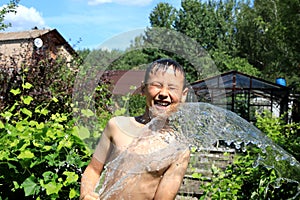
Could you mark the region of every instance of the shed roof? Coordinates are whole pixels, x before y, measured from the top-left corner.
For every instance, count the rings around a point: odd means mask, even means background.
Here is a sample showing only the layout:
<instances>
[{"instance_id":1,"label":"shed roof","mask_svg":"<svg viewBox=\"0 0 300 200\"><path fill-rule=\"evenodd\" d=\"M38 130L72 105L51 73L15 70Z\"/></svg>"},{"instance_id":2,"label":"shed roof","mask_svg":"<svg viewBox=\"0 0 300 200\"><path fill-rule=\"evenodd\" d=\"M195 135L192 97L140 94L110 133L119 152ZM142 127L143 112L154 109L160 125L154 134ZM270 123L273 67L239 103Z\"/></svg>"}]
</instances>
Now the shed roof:
<instances>
[{"instance_id":1,"label":"shed roof","mask_svg":"<svg viewBox=\"0 0 300 200\"><path fill-rule=\"evenodd\" d=\"M132 94L137 94L141 92L141 91L140 87L143 80L144 80L145 70L107 70L109 71L105 71L105 75L109 80L112 84L113 88L112 89L113 94L118 95L125 95L129 93ZM132 88L133 85L136 88Z\"/></svg>"},{"instance_id":2,"label":"shed roof","mask_svg":"<svg viewBox=\"0 0 300 200\"><path fill-rule=\"evenodd\" d=\"M0 42L3 41L12 41L21 40L19 41L25 40L29 40L34 39L39 37L43 38L44 37L50 37L52 42L56 45L61 45L65 47L72 55L77 55L77 53L57 30L58 29L40 29L42 30L37 29L33 29L33 30L22 31L16 32L0 32Z\"/></svg>"},{"instance_id":3,"label":"shed roof","mask_svg":"<svg viewBox=\"0 0 300 200\"><path fill-rule=\"evenodd\" d=\"M191 85L195 93L198 97L198 100L211 103L217 105L224 107L234 112L249 121L255 121L255 112L258 108L260 110L269 109L273 114L273 111L280 115L288 111L289 95L290 91L289 87L268 81L236 71L230 71L217 76L194 82ZM286 115L284 120L288 121L287 115Z\"/></svg>"},{"instance_id":4,"label":"shed roof","mask_svg":"<svg viewBox=\"0 0 300 200\"><path fill-rule=\"evenodd\" d=\"M281 99L285 97L289 91L289 88L285 86L279 84L264 80L260 78L249 75L236 71L230 71L219 75L202 80L197 81L191 84L196 93L205 93L205 90L214 90L218 89L219 90L224 89L227 95L230 95L232 92L237 93L242 92L246 90L251 90L251 92L259 96L277 99Z\"/></svg>"},{"instance_id":5,"label":"shed roof","mask_svg":"<svg viewBox=\"0 0 300 200\"><path fill-rule=\"evenodd\" d=\"M40 37L40 36L52 31L53 30L48 29L38 30L33 29L35 30L22 31L18 32L1 32L0 35L0 41L16 40L25 39L35 38Z\"/></svg>"}]
</instances>

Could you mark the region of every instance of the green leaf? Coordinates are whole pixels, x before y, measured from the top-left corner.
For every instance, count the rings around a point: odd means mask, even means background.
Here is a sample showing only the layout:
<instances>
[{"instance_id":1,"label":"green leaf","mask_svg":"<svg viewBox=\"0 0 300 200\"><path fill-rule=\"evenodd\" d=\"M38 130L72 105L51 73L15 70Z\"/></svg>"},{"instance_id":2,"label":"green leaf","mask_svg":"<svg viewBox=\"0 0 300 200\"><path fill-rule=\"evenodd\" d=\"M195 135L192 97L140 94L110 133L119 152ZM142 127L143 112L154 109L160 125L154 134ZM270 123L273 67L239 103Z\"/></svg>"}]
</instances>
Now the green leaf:
<instances>
[{"instance_id":1,"label":"green leaf","mask_svg":"<svg viewBox=\"0 0 300 200\"><path fill-rule=\"evenodd\" d=\"M5 118L7 120L11 119L10 118L13 114L11 112L5 111L7 112L1 113L1 116Z\"/></svg>"},{"instance_id":2,"label":"green leaf","mask_svg":"<svg viewBox=\"0 0 300 200\"><path fill-rule=\"evenodd\" d=\"M45 126L43 122L36 124L36 128L39 129L43 129Z\"/></svg>"},{"instance_id":3,"label":"green leaf","mask_svg":"<svg viewBox=\"0 0 300 200\"><path fill-rule=\"evenodd\" d=\"M31 176L26 179L25 180L21 185L24 190L25 194L25 196L35 195L33 194L37 193L35 192L39 190L39 186L35 183L35 178L33 175Z\"/></svg>"},{"instance_id":4,"label":"green leaf","mask_svg":"<svg viewBox=\"0 0 300 200\"><path fill-rule=\"evenodd\" d=\"M46 194L49 195L54 194L58 194L58 193L62 187L63 185L61 183L57 183L54 181L52 181L44 185L44 187L46 190Z\"/></svg>"},{"instance_id":5,"label":"green leaf","mask_svg":"<svg viewBox=\"0 0 300 200\"><path fill-rule=\"evenodd\" d=\"M87 128L83 126L79 126L79 131L78 129L79 133L79 138L84 139L89 138L90 137L90 133L88 129Z\"/></svg>"},{"instance_id":6,"label":"green leaf","mask_svg":"<svg viewBox=\"0 0 300 200\"><path fill-rule=\"evenodd\" d=\"M62 173L67 176L66 181L64 183L65 187L66 186L72 183L76 183L79 177L78 176L75 172L72 172L66 171Z\"/></svg>"},{"instance_id":7,"label":"green leaf","mask_svg":"<svg viewBox=\"0 0 300 200\"><path fill-rule=\"evenodd\" d=\"M14 187L15 189L19 189L20 188L19 184L15 181L13 181Z\"/></svg>"},{"instance_id":8,"label":"green leaf","mask_svg":"<svg viewBox=\"0 0 300 200\"><path fill-rule=\"evenodd\" d=\"M121 109L117 109L114 114L114 115L118 116L123 115L126 113L126 108L119 108Z\"/></svg>"},{"instance_id":9,"label":"green leaf","mask_svg":"<svg viewBox=\"0 0 300 200\"><path fill-rule=\"evenodd\" d=\"M32 120L31 121L30 120L28 124L30 125L28 126L35 126L39 123L36 121Z\"/></svg>"},{"instance_id":10,"label":"green leaf","mask_svg":"<svg viewBox=\"0 0 300 200\"><path fill-rule=\"evenodd\" d=\"M24 103L24 104L29 105L33 99L31 96L27 96L23 98L22 99Z\"/></svg>"},{"instance_id":11,"label":"green leaf","mask_svg":"<svg viewBox=\"0 0 300 200\"><path fill-rule=\"evenodd\" d=\"M0 160L3 160L8 158L9 157L9 153L7 151L1 150L0 153ZM8 164L9 164L9 163L8 162Z\"/></svg>"},{"instance_id":12,"label":"green leaf","mask_svg":"<svg viewBox=\"0 0 300 200\"><path fill-rule=\"evenodd\" d=\"M199 173L193 173L192 176L194 178L199 179L203 176Z\"/></svg>"},{"instance_id":13,"label":"green leaf","mask_svg":"<svg viewBox=\"0 0 300 200\"><path fill-rule=\"evenodd\" d=\"M52 146L46 145L42 147L44 148L42 149L46 149L44 150L48 151L52 149Z\"/></svg>"},{"instance_id":14,"label":"green leaf","mask_svg":"<svg viewBox=\"0 0 300 200\"><path fill-rule=\"evenodd\" d=\"M24 127L22 122L17 122L16 125L16 129L21 132L23 132L25 128Z\"/></svg>"},{"instance_id":15,"label":"green leaf","mask_svg":"<svg viewBox=\"0 0 300 200\"><path fill-rule=\"evenodd\" d=\"M16 166L10 163L7 163L9 168L9 169L13 169L15 174L18 174L19 172Z\"/></svg>"},{"instance_id":16,"label":"green leaf","mask_svg":"<svg viewBox=\"0 0 300 200\"><path fill-rule=\"evenodd\" d=\"M37 143L34 139L32 142L32 143L35 147L39 147L38 148L42 146L42 144L38 142Z\"/></svg>"},{"instance_id":17,"label":"green leaf","mask_svg":"<svg viewBox=\"0 0 300 200\"><path fill-rule=\"evenodd\" d=\"M6 128L5 127L2 121L0 121L0 129Z\"/></svg>"},{"instance_id":18,"label":"green leaf","mask_svg":"<svg viewBox=\"0 0 300 200\"><path fill-rule=\"evenodd\" d=\"M72 188L69 193L69 198L72 199L76 197L77 195L77 191L76 190Z\"/></svg>"},{"instance_id":19,"label":"green leaf","mask_svg":"<svg viewBox=\"0 0 300 200\"><path fill-rule=\"evenodd\" d=\"M51 181L54 174L52 171L47 171L43 173L43 174L44 179L47 183L50 179Z\"/></svg>"},{"instance_id":20,"label":"green leaf","mask_svg":"<svg viewBox=\"0 0 300 200\"><path fill-rule=\"evenodd\" d=\"M19 104L18 102L15 102L11 107L9 110L10 112L14 111Z\"/></svg>"},{"instance_id":21,"label":"green leaf","mask_svg":"<svg viewBox=\"0 0 300 200\"><path fill-rule=\"evenodd\" d=\"M64 139L60 141L58 147L57 145L57 150L59 150L64 147L67 148L71 148L71 147L73 143L74 142L72 142L68 139L64 138L66 139Z\"/></svg>"},{"instance_id":22,"label":"green leaf","mask_svg":"<svg viewBox=\"0 0 300 200\"><path fill-rule=\"evenodd\" d=\"M33 85L27 82L24 84L22 84L22 87L25 89L30 89Z\"/></svg>"},{"instance_id":23,"label":"green leaf","mask_svg":"<svg viewBox=\"0 0 300 200\"><path fill-rule=\"evenodd\" d=\"M81 112L84 116L89 117L94 116L94 112L92 110L88 109L82 109Z\"/></svg>"},{"instance_id":24,"label":"green leaf","mask_svg":"<svg viewBox=\"0 0 300 200\"><path fill-rule=\"evenodd\" d=\"M72 134L78 137L79 137L79 127L77 126L73 126L72 130Z\"/></svg>"},{"instance_id":25,"label":"green leaf","mask_svg":"<svg viewBox=\"0 0 300 200\"><path fill-rule=\"evenodd\" d=\"M30 117L32 117L32 112L26 108L22 108L21 111L23 113Z\"/></svg>"},{"instance_id":26,"label":"green leaf","mask_svg":"<svg viewBox=\"0 0 300 200\"><path fill-rule=\"evenodd\" d=\"M40 113L44 115L45 117L49 112L50 111L44 108L42 109L41 109Z\"/></svg>"},{"instance_id":27,"label":"green leaf","mask_svg":"<svg viewBox=\"0 0 300 200\"><path fill-rule=\"evenodd\" d=\"M34 157L34 155L30 150L26 150L22 152L18 155L18 157L16 158L21 159L29 159Z\"/></svg>"},{"instance_id":28,"label":"green leaf","mask_svg":"<svg viewBox=\"0 0 300 200\"><path fill-rule=\"evenodd\" d=\"M21 91L18 87L17 89L12 89L9 91L15 95L17 95L21 93Z\"/></svg>"},{"instance_id":29,"label":"green leaf","mask_svg":"<svg viewBox=\"0 0 300 200\"><path fill-rule=\"evenodd\" d=\"M56 97L53 97L52 100L53 101L56 103L59 101Z\"/></svg>"},{"instance_id":30,"label":"green leaf","mask_svg":"<svg viewBox=\"0 0 300 200\"><path fill-rule=\"evenodd\" d=\"M14 147L18 145L20 141L19 139L15 139L12 143L11 141L9 145L11 146L9 147Z\"/></svg>"}]
</instances>

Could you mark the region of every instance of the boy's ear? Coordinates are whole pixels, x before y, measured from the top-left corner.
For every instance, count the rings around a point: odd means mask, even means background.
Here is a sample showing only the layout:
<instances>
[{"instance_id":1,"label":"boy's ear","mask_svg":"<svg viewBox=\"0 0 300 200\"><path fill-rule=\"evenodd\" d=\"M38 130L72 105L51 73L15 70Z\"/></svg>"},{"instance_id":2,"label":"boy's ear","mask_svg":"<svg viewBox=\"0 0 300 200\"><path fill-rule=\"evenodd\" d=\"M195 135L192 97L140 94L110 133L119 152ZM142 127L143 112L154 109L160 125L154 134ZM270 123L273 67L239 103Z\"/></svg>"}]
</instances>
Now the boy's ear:
<instances>
[{"instance_id":1,"label":"boy's ear","mask_svg":"<svg viewBox=\"0 0 300 200\"><path fill-rule=\"evenodd\" d=\"M181 99L181 103L182 101L184 103L186 100L188 92L188 88L186 87L183 91Z\"/></svg>"},{"instance_id":2,"label":"boy's ear","mask_svg":"<svg viewBox=\"0 0 300 200\"><path fill-rule=\"evenodd\" d=\"M145 91L145 87L146 87L143 81L142 80L141 87L141 94L144 95Z\"/></svg>"}]
</instances>

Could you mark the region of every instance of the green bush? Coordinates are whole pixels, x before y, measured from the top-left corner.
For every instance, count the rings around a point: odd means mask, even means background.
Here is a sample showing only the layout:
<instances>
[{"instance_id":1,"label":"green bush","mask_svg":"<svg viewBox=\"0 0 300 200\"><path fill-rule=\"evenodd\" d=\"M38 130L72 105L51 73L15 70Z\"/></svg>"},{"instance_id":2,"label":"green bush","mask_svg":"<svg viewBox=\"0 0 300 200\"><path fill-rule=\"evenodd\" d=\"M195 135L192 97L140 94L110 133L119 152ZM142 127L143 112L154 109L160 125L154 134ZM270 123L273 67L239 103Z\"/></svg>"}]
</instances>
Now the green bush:
<instances>
[{"instance_id":1,"label":"green bush","mask_svg":"<svg viewBox=\"0 0 300 200\"><path fill-rule=\"evenodd\" d=\"M193 178L197 178L204 184L201 184L200 190L204 192L200 199L280 199L299 198L298 183L282 178L274 168L261 165L256 166L257 158L258 155L264 155L260 149L253 145L247 147L247 152L239 152L235 155L233 163L224 170L212 166L212 176L211 181L208 181L199 174L195 173ZM257 121L256 125L259 129L270 137L274 142L282 147L294 156L299 162L299 157L300 147L299 143L300 139L299 135L300 125L299 123L292 123L286 124L284 121L284 116L280 117L274 117L269 111L264 111L263 115L257 115Z\"/></svg>"},{"instance_id":2,"label":"green bush","mask_svg":"<svg viewBox=\"0 0 300 200\"><path fill-rule=\"evenodd\" d=\"M72 96L74 80L76 76L79 63L75 58L71 63L67 63L63 58L57 58L56 60L50 59L44 59L39 61L35 60L31 60L26 64L22 64L21 66L17 66L18 59L22 58L26 61L26 53L19 55L11 58L10 63L4 64L1 66L0 73L0 109L2 110L7 107L14 105L18 97L14 94L22 92L23 97L28 96L35 100L30 104L26 104L26 108L31 110L38 106L43 106L47 104L48 111L53 113L60 112L69 112L73 109L70 106ZM55 104L51 101L54 96L59 103ZM24 89L24 83L30 84L30 88ZM16 92L11 93L12 89ZM40 115L40 120L44 120L43 119ZM35 117L35 113L33 113L33 117ZM26 52L30 50L23 50Z\"/></svg>"},{"instance_id":3,"label":"green bush","mask_svg":"<svg viewBox=\"0 0 300 200\"><path fill-rule=\"evenodd\" d=\"M69 117L70 114L49 112L47 107L38 106L33 109L27 109L25 105L30 105L33 99L32 96L24 95L17 89L10 90L17 99L14 105L2 111L0 115L2 119L0 122L0 183L0 199L73 199L79 197L80 178L83 170L89 161L91 153L79 137L79 129ZM24 82L22 90L30 89L31 84ZM44 121L32 118L33 114L37 116L43 116ZM58 103L55 97L53 99L54 103Z\"/></svg>"},{"instance_id":4,"label":"green bush","mask_svg":"<svg viewBox=\"0 0 300 200\"><path fill-rule=\"evenodd\" d=\"M208 181L199 174L193 174L194 178L198 178L202 183L200 189L203 193L200 199L238 199L242 200L247 199L283 199L281 198L288 199L297 195L298 191L297 184L293 182L289 182L284 179L278 179L279 177L275 169L260 165L256 166L254 165L256 161L257 155L262 151L255 146L251 146L245 153L241 152L235 156L233 164L229 165L225 170L212 166L212 176L210 181Z\"/></svg>"},{"instance_id":5,"label":"green bush","mask_svg":"<svg viewBox=\"0 0 300 200\"><path fill-rule=\"evenodd\" d=\"M283 115L279 117L272 116L271 112L267 110L266 110L260 115L256 115L257 120L256 125L260 130L266 134L277 144L287 151L292 155L299 161L300 161L300 123L296 123L294 122L290 123L286 123L284 120L285 115Z\"/></svg>"}]
</instances>

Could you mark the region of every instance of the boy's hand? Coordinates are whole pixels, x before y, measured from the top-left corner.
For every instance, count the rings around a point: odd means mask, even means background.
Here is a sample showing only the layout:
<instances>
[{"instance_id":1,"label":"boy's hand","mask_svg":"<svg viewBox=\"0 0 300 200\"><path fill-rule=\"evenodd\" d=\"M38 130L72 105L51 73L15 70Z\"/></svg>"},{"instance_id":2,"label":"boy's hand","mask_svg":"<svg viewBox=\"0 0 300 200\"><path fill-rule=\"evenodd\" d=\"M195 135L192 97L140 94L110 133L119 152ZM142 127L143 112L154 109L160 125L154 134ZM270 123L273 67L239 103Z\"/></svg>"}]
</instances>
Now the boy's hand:
<instances>
[{"instance_id":1,"label":"boy's hand","mask_svg":"<svg viewBox=\"0 0 300 200\"><path fill-rule=\"evenodd\" d=\"M99 194L98 194L94 192L90 193L80 198L80 200L99 200Z\"/></svg>"}]
</instances>

